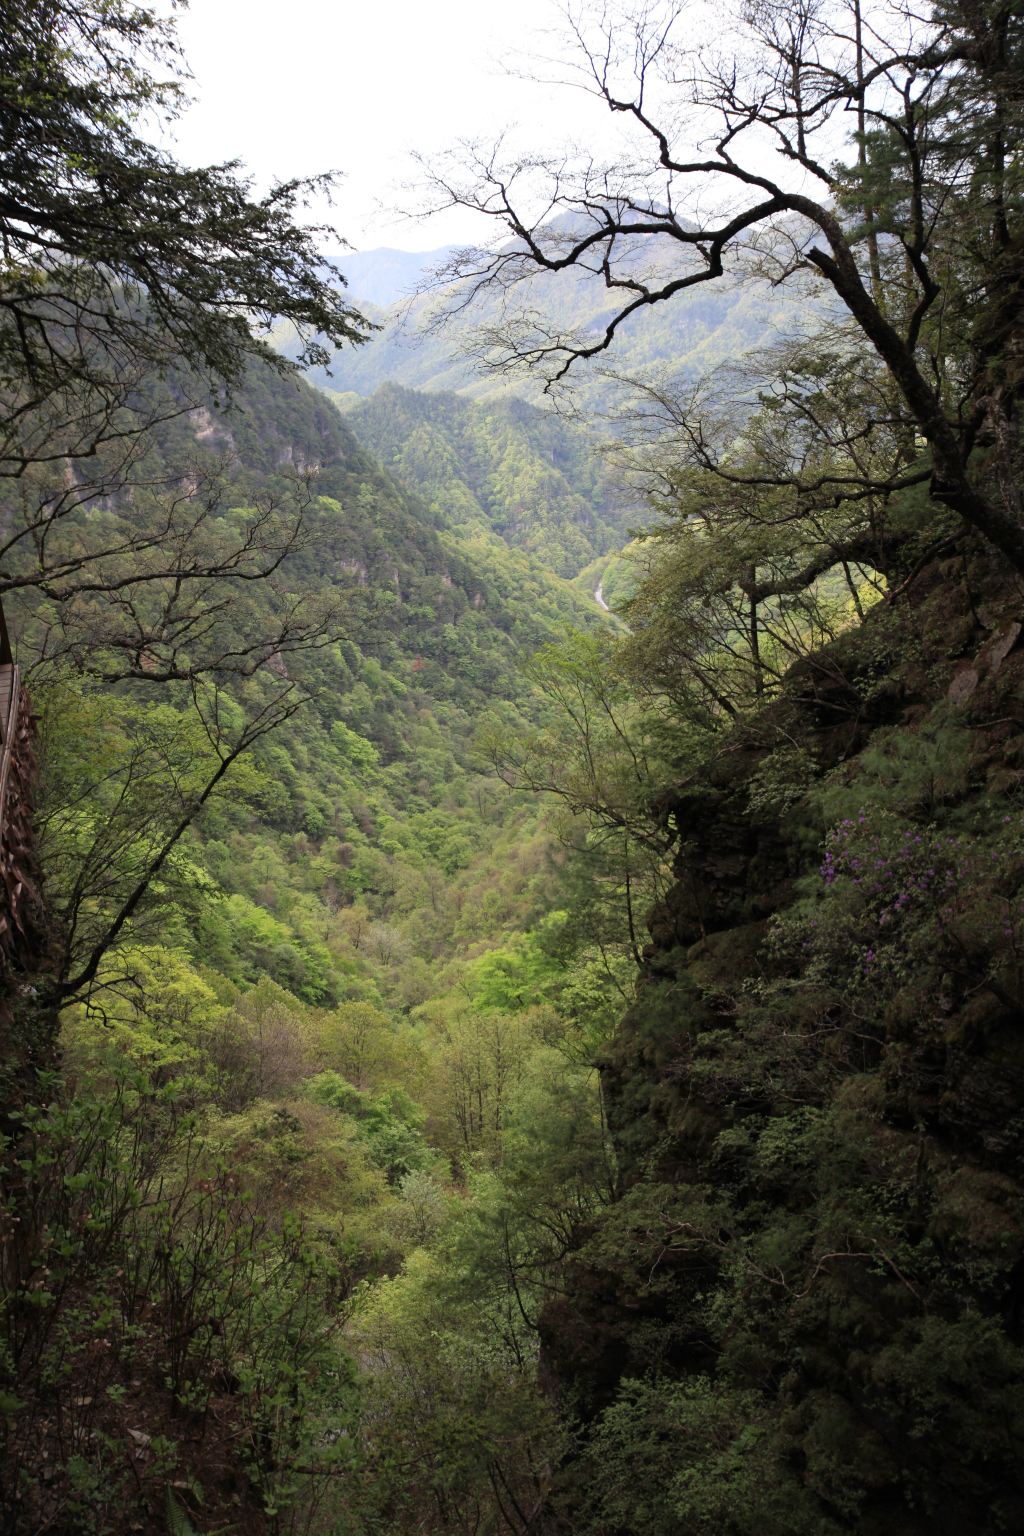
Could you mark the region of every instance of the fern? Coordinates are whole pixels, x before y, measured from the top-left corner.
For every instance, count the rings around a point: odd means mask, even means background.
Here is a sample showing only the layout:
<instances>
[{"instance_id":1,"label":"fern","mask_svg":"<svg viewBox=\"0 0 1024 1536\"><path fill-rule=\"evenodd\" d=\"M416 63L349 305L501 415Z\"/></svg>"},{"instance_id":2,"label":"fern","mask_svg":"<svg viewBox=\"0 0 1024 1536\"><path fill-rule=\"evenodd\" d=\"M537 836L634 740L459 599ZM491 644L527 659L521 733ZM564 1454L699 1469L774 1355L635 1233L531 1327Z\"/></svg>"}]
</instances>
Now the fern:
<instances>
[{"instance_id":1,"label":"fern","mask_svg":"<svg viewBox=\"0 0 1024 1536\"><path fill-rule=\"evenodd\" d=\"M175 1499L169 1487L166 1491L166 1511L168 1536L199 1536L186 1513L182 1509Z\"/></svg>"}]
</instances>

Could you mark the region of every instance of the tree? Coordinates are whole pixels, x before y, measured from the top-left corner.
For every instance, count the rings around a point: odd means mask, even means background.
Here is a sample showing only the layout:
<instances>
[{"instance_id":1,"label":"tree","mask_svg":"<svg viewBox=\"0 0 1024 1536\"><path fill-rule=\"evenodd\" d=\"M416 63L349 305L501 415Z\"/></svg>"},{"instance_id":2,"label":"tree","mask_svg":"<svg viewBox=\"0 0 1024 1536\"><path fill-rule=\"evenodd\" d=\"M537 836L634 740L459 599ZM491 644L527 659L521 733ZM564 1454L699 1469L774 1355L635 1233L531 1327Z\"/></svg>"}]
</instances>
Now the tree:
<instances>
[{"instance_id":1,"label":"tree","mask_svg":"<svg viewBox=\"0 0 1024 1536\"><path fill-rule=\"evenodd\" d=\"M236 164L187 168L143 135L146 117L167 121L183 106L186 74L171 19L125 0L13 0L0 6L0 473L0 594L15 595L22 656L39 677L81 675L88 689L136 685L111 711L138 727L114 733L125 750L119 762L103 762L63 802L49 798L43 819L55 858L51 914L64 930L53 965L57 998L91 989L112 946L126 939L157 891L168 889L181 838L242 754L297 710L309 692L292 657L336 640L341 632L336 603L309 601L285 565L308 541L311 464L247 506L229 452L212 452L220 434L213 413L261 367L286 372L365 338L370 323L343 301L341 274L317 254L323 229L302 226L298 213L313 194L329 190L331 177L290 180L258 198ZM283 320L310 337L290 364L270 349L266 334ZM160 688L179 716L153 732L143 698Z\"/></svg>"},{"instance_id":2,"label":"tree","mask_svg":"<svg viewBox=\"0 0 1024 1536\"><path fill-rule=\"evenodd\" d=\"M295 213L311 194L329 189L331 177L289 180L258 199L237 164L187 169L142 136L139 125L147 113L171 120L183 105L185 72L171 20L125 0L9 0L0 7L0 238L4 259L0 287L0 399L3 404L0 471L18 475L28 461L91 453L99 443L123 435L119 414L140 374L182 363L214 379L234 381L254 354L281 368L328 361L332 347L363 339L371 326L342 300L343 277L317 253L322 229L301 227ZM281 319L308 334L294 366L282 362L262 338Z\"/></svg>"},{"instance_id":3,"label":"tree","mask_svg":"<svg viewBox=\"0 0 1024 1536\"><path fill-rule=\"evenodd\" d=\"M808 273L829 287L889 374L907 433L921 437L927 451L870 492L922 484L1023 569L1024 517L1019 486L1021 370L1017 364L1024 292L1018 268L1024 221L1019 156L1023 17L1004 0L940 0L924 20L894 0L865 16L858 0L767 0L747 6L719 45L682 42L691 12L676 0L651 6L566 12L579 63L573 78L630 126L631 138L623 161L601 165L584 153L513 158L497 148L468 147L428 170L436 205L469 207L500 225L505 244L458 252L440 277L458 279L448 306L465 312L488 291L500 294L504 317L486 335L493 365L539 368L554 387L580 362L607 353L633 315L713 281L756 276L787 284ZM599 331L581 337L545 319L533 291L519 310L514 295L535 273L587 275L608 288L611 314Z\"/></svg>"},{"instance_id":4,"label":"tree","mask_svg":"<svg viewBox=\"0 0 1024 1536\"><path fill-rule=\"evenodd\" d=\"M320 1034L320 1053L329 1069L339 1071L359 1090L383 1086L401 1075L402 1066L408 1062L410 1052L387 1015L366 1002L344 1003L323 1018Z\"/></svg>"},{"instance_id":5,"label":"tree","mask_svg":"<svg viewBox=\"0 0 1024 1536\"><path fill-rule=\"evenodd\" d=\"M547 706L539 728L512 735L495 718L480 731L479 747L495 771L510 788L554 794L573 817L582 816L594 827L615 829L637 844L662 852L667 841L664 831L651 824L650 801L654 787L683 759L689 743L649 691L641 697L622 672L620 643L610 633L570 631L562 642L546 645L534 657L528 673Z\"/></svg>"},{"instance_id":6,"label":"tree","mask_svg":"<svg viewBox=\"0 0 1024 1536\"><path fill-rule=\"evenodd\" d=\"M372 326L342 300L343 277L317 253L323 229L302 227L296 214L311 194L328 189L331 177L291 180L258 199L235 165L187 169L139 134L144 114L171 119L184 103L184 70L171 21L124 0L95 7L82 0L17 0L0 8L0 246L0 478L15 479L0 549L0 592L39 592L66 615L82 595L95 611L97 595L176 583L166 633L180 652L209 616L198 593L228 577L245 582L270 576L301 541L301 517L308 490L296 476L295 492L256 510L231 539L210 528L223 494L223 472L195 462L194 442L185 463L153 453L153 429L198 410L208 418L211 393L239 382L256 359L282 371L329 358L330 349L363 340ZM284 320L310 337L290 364L267 344L266 332ZM130 499L131 515L115 525L86 523L86 512ZM154 652L154 634L139 633L129 644L137 656Z\"/></svg>"},{"instance_id":7,"label":"tree","mask_svg":"<svg viewBox=\"0 0 1024 1536\"><path fill-rule=\"evenodd\" d=\"M784 670L860 618L882 590L878 572L892 578L920 559L922 544L917 515L920 492L890 490L900 468L919 459L919 449L905 442L885 371L851 349L845 329L829 327L822 337L791 342L729 367L680 395L661 385L639 386L622 455L662 518L639 545L633 559L645 573L624 611L631 629L622 654L626 674L664 693L677 716L712 732L777 691ZM934 547L934 512L925 546Z\"/></svg>"},{"instance_id":8,"label":"tree","mask_svg":"<svg viewBox=\"0 0 1024 1536\"><path fill-rule=\"evenodd\" d=\"M89 996L93 988L133 980L131 952L127 976L110 964L114 948L138 942L157 918L203 884L196 870L178 856L181 839L233 768L263 737L294 716L307 697L301 688L265 688L246 714L212 690L193 688L189 708L146 707L137 697L86 699L67 689L44 692L42 768L36 831L47 877L48 916L56 931L50 941L45 998L62 1001Z\"/></svg>"},{"instance_id":9,"label":"tree","mask_svg":"<svg viewBox=\"0 0 1024 1536\"><path fill-rule=\"evenodd\" d=\"M206 647L202 662L195 653L224 599L223 584L265 581L303 542L303 514L310 495L306 476L231 524L223 520L227 460L199 462L195 439L186 436L177 453L154 451L155 430L196 411L209 422L210 393L239 382L256 359L284 371L366 336L369 325L341 299L342 274L319 258L317 243L324 231L295 222L301 203L331 179L292 180L257 200L236 164L192 169L182 166L139 134L144 114L170 119L183 105L185 72L171 21L124 0L96 7L79 0L18 0L2 7L0 141L0 479L10 478L0 549L0 593L14 593L48 616L42 654L103 655L102 676L145 676L152 682L225 668L245 672L321 637L322 623L291 612L277 632ZM281 319L317 335L291 364L270 348L264 334Z\"/></svg>"}]
</instances>

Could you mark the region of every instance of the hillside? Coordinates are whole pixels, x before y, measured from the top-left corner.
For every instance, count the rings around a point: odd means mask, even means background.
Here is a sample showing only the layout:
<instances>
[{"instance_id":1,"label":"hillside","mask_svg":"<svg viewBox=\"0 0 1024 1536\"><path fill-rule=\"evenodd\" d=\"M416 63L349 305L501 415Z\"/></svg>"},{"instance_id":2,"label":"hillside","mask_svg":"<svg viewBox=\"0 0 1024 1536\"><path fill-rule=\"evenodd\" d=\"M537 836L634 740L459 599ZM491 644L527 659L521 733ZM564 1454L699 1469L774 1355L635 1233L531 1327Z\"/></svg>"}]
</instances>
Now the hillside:
<instances>
[{"instance_id":1,"label":"hillside","mask_svg":"<svg viewBox=\"0 0 1024 1536\"><path fill-rule=\"evenodd\" d=\"M675 882L653 910L638 995L602 1059L609 1118L623 1182L615 1202L577 1230L566 1296L548 1302L541 1320L546 1368L591 1426L586 1453L560 1475L561 1514L574 1531L608 1531L628 1509L656 1534L707 1530L709 1489L716 1528L765 1536L841 1533L944 1536L1015 1529L1024 1517L1020 1472L1022 1143L1021 1138L1021 792L1024 743L1018 705L1024 680L1019 591L987 552L969 543L904 574L898 602L879 604L862 626L788 672L779 699L727 733L685 788L667 791L660 810L676 829Z\"/></svg>"},{"instance_id":2,"label":"hillside","mask_svg":"<svg viewBox=\"0 0 1024 1536\"><path fill-rule=\"evenodd\" d=\"M501 16L443 7L389 33L388 93L368 67L381 17L351 17L294 6L275 33L217 18L222 125L249 123L253 155L180 163L192 91L171 5L10 0L0 38L0 1062L0 1536L1010 1536L1024 1529L1024 253L1024 9L1006 5L742 6L727 23L681 4L570 8L530 74L531 8L516 15L499 63L541 103L535 148L469 119L501 94L458 62ZM415 158L446 233L490 219L493 263L470 251L345 253L323 219L337 177L288 174L290 129L319 152L318 107L359 183L382 195L389 135L448 121L454 146ZM560 79L581 116L561 146L548 86ZM399 298L440 257L439 291ZM267 113L291 84L305 93L299 111Z\"/></svg>"},{"instance_id":3,"label":"hillside","mask_svg":"<svg viewBox=\"0 0 1024 1536\"><path fill-rule=\"evenodd\" d=\"M557 896L569 877L554 821L532 797L487 776L482 724L510 739L547 726L552 702L521 670L534 651L575 625L603 631L596 605L482 524L462 531L442 507L429 508L378 467L329 403L308 385L253 367L225 412L212 402L156 423L133 480L61 525L66 549L101 527L112 550L164 513L145 485L183 487L182 508L203 507L200 550L220 549L265 508L300 509L303 535L271 579L248 582L226 572L211 601L175 621L175 582L153 592L137 562L120 586L122 601L83 598L55 653L47 603L25 597L16 608L21 662L30 675L44 756L36 806L52 936L73 971L95 941L239 724L297 688L308 701L253 745L205 807L62 1022L63 1087L26 1106L22 1087L5 1109L23 1158L17 1187L49 1214L0 1272L5 1304L3 1517L12 1530L75 1521L79 1507L112 1530L132 1529L133 1509L163 1521L167 1503L269 1532L268 1506L331 1487L334 1435L313 1427L369 1408L340 1330L358 1284L385 1276L451 1213L453 1194L493 1157L530 1063L540 1089L554 1043L608 1015L626 967L618 918L605 912L597 930L568 923ZM41 988L17 992L1 1068L10 1086L56 1058ZM311 645L258 639L324 611L339 615ZM134 1192L98 1217L81 1197L110 1178ZM218 1448L221 1424L244 1443L271 1446L261 1467ZM53 1245L54 1284L26 1312L25 1289ZM585 1122L594 1114L589 1074L567 1069ZM282 1389L301 1405L267 1426L263 1404ZM183 387L174 380L149 386L150 412ZM255 646L256 666L236 668L224 647ZM367 1519L384 1495L385 1478L366 1493ZM68 1441L87 1447L88 1487ZM92 1342L109 1323L110 1348L99 1360ZM164 667L189 679L156 683Z\"/></svg>"},{"instance_id":4,"label":"hillside","mask_svg":"<svg viewBox=\"0 0 1024 1536\"><path fill-rule=\"evenodd\" d=\"M502 399L510 393L540 404L544 398L536 379L480 370L481 339L502 322L506 299L497 289L435 328L431 321L465 291L442 282L417 295L387 304L369 303L367 313L381 328L364 346L338 353L328 369L313 368L306 376L324 390L368 396L387 383L427 392L455 391L476 400ZM676 379L693 381L713 368L812 324L816 301L798 292L794 295L758 281L739 277L685 293L680 302L656 306L631 318L617 338L614 358L597 358L580 370L576 380L588 410L599 409L615 398L615 388L601 376L609 366L622 376L666 372ZM618 308L617 298L597 275L574 269L526 278L516 287L516 304L540 325L547 319L564 331L589 336L599 333ZM673 275L686 268L687 257L666 241L651 249L639 244L632 262L638 272ZM417 256L399 266L411 275L419 259L428 275L432 252ZM283 329L276 340L287 356L295 354L295 338ZM555 238L560 238L568 215L552 223ZM358 258L351 290L359 298Z\"/></svg>"},{"instance_id":5,"label":"hillside","mask_svg":"<svg viewBox=\"0 0 1024 1536\"><path fill-rule=\"evenodd\" d=\"M361 442L404 484L418 494L436 516L463 534L488 528L510 546L527 551L550 570L569 578L595 557L622 545L630 526L642 516L626 486L604 467L588 435L561 418L514 399L480 404L453 394L424 394L389 384L345 413L347 422Z\"/></svg>"},{"instance_id":6,"label":"hillside","mask_svg":"<svg viewBox=\"0 0 1024 1536\"><path fill-rule=\"evenodd\" d=\"M479 402L390 386L344 416L316 389L254 365L226 408L180 375L145 385L153 424L131 478L73 508L48 554L72 571L83 541L103 539L105 588L55 596L53 582L9 599L39 721L38 840L54 949L91 943L240 725L294 690L304 703L252 746L202 807L63 1017L59 1044L47 1037L46 976L8 978L7 1135L13 1161L4 1252L3 1517L11 1531L130 1532L138 1521L275 1535L321 1519L332 1532L573 1531L578 1536L843 1536L995 1536L1020 1524L1020 892L1020 590L1001 563L913 483L875 526L826 502L743 524L729 477L691 468L639 562L616 556L625 516L584 443L523 401ZM192 578L148 580L170 534L203 559L262 537L273 569L254 580L228 561L208 595L179 600ZM85 463L7 491L4 527L14 528L37 488L60 501L96 471ZM824 419L835 358L814 359L795 408ZM787 438L771 400L749 425L750 453ZM603 618L589 591L600 575L625 622Z\"/></svg>"},{"instance_id":7,"label":"hillside","mask_svg":"<svg viewBox=\"0 0 1024 1536\"><path fill-rule=\"evenodd\" d=\"M229 531L241 508L302 501L302 537L273 582L237 587L234 622L239 637L274 619L299 591L307 611L338 610L341 636L332 642L284 652L274 665L309 694L309 702L284 726L254 748L253 763L264 782L252 803L224 801L201 822L202 861L233 903L211 907L220 970L250 983L266 972L311 1002L335 1001L351 991L359 957L330 958L321 942L337 903L361 899L382 902L378 916L390 915L389 895L405 885L405 910L413 910L409 892L426 877L458 881L483 847L478 811L469 803L487 797L488 817L521 819L522 810L479 781L473 739L484 708L506 708L509 720L529 718L539 707L519 671L536 649L572 625L596 622L593 602L481 525L460 526L447 499L428 506L371 459L333 407L306 384L254 368L226 412L206 407L157 427L147 462L148 473L163 478L183 472L216 482L216 523ZM18 615L23 663L39 673L38 698L59 700L68 682L30 659L39 619L28 611ZM275 962L267 972L250 933L259 909L278 934ZM105 513L112 522L139 515L136 496ZM146 684L122 684L135 708L146 709ZM419 815L432 824L428 853L414 829ZM84 707L98 708L104 690L85 684ZM147 667L158 666L163 651L151 640ZM253 696L256 679L238 684L239 697ZM241 922L223 931L223 915L231 910ZM176 702L187 721L189 704L184 691ZM308 893L296 907L293 880Z\"/></svg>"}]
</instances>

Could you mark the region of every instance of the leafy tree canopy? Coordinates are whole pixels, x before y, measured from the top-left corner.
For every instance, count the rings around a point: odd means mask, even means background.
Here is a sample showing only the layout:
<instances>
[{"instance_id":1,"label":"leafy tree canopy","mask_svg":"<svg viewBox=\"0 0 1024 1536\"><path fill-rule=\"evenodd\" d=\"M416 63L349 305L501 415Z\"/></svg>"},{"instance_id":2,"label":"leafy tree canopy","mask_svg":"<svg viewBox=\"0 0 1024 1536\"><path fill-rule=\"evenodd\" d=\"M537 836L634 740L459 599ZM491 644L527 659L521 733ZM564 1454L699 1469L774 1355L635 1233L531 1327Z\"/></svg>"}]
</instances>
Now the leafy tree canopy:
<instances>
[{"instance_id":1,"label":"leafy tree canopy","mask_svg":"<svg viewBox=\"0 0 1024 1536\"><path fill-rule=\"evenodd\" d=\"M107 407L124 399L125 374L182 360L230 383L253 352L274 358L261 336L281 317L318 337L300 350L297 363L326 362L336 345L362 340L370 324L341 297L342 275L317 254L323 229L301 226L297 213L310 196L330 188L331 176L287 180L258 197L237 164L187 168L144 136L147 117L171 120L184 104L186 72L171 19L124 0L15 0L0 7L0 385L5 416L17 420L80 383L99 390ZM87 413L94 441L112 429L93 400ZM25 455L15 451L8 424L6 449L19 472ZM91 441L79 410L71 413L82 425L80 448Z\"/></svg>"},{"instance_id":2,"label":"leafy tree canopy","mask_svg":"<svg viewBox=\"0 0 1024 1536\"><path fill-rule=\"evenodd\" d=\"M690 7L680 3L632 4L568 8L572 83L593 95L629 128L622 154L605 164L586 151L517 154L507 146L465 145L428 169L435 207L466 207L493 220L500 244L456 252L443 275L454 280L449 309L464 314L484 294L505 299L503 315L480 339L492 365L532 368L554 386L578 363L617 348L636 315L710 284L759 276L775 284L812 281L848 313L861 340L885 365L907 427L928 446L931 493L999 548L1018 569L1024 567L1024 520L1019 497L1019 368L1014 360L1021 323L1020 252L1022 208L1019 162L1022 26L1019 6L998 1L935 4L923 16L895 2L863 15L860 0L801 0L737 7L704 43ZM608 297L609 310L582 334L563 314L551 319L534 302L528 280L538 272L555 283L567 270L587 275Z\"/></svg>"}]
</instances>

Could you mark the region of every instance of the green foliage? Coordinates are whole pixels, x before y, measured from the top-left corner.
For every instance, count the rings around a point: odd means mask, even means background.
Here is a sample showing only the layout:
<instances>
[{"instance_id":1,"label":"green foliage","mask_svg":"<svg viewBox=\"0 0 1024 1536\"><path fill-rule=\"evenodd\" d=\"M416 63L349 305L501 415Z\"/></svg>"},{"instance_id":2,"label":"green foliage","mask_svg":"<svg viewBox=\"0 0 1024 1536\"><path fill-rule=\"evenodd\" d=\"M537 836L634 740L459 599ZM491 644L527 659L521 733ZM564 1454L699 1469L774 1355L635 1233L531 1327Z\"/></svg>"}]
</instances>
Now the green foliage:
<instances>
[{"instance_id":1,"label":"green foliage","mask_svg":"<svg viewBox=\"0 0 1024 1536\"><path fill-rule=\"evenodd\" d=\"M391 1087L373 1097L361 1091L336 1072L328 1070L308 1079L305 1092L315 1103L327 1106L355 1122L355 1131L364 1145L370 1162L382 1171L390 1184L402 1186L409 1176L427 1171L437 1162L422 1133L423 1114L401 1088Z\"/></svg>"},{"instance_id":2,"label":"green foliage","mask_svg":"<svg viewBox=\"0 0 1024 1536\"><path fill-rule=\"evenodd\" d=\"M628 494L611 479L584 433L556 416L516 400L481 406L454 394L419 394L387 383L368 400L349 411L347 418L359 438L394 474L428 503L440 521L464 533L491 529L511 547L526 550L559 575L572 576L593 558L619 543L634 512L623 510Z\"/></svg>"},{"instance_id":3,"label":"green foliage","mask_svg":"<svg viewBox=\"0 0 1024 1536\"><path fill-rule=\"evenodd\" d=\"M552 828L534 802L480 775L471 722L486 694L511 735L548 708L515 664L584 608L566 588L491 535L438 537L416 503L383 477L314 395L253 370L225 422L242 464L224 490L224 519L276 489L281 452L321 461L317 500L306 512L312 545L289 555L290 578L323 596L342 588L361 627L339 642L284 661L313 701L278 737L260 741L226 793L214 797L64 1023L65 1065L79 1105L113 1116L93 1135L77 1131L74 1196L91 1213L104 1192L104 1257L52 1295L21 1286L10 1318L42 1317L63 1350L45 1379L75 1424L74 1397L94 1401L64 1451L69 1481L52 1485L54 1507L101 1525L125 1494L113 1472L138 1429L144 1495L155 1521L165 1517L163 1480L200 1489L187 1508L205 1525L222 1506L201 1429L227 1414L244 1469L242 1498L283 1531L312 1517L379 1526L388 1508L421 1509L395 1470L418 1434L411 1391L429 1383L437 1397L428 1506L456 1498L467 1521L482 1498L538 1502L554 1421L538 1395L535 1334L521 1320L506 1341L501 1331L522 1300L534 1322L541 1298L533 1277L563 1264L572 1222L606 1197L609 1176L595 1082L585 1065L564 1085L559 1064L590 1049L562 1002L579 953L589 965L590 935L544 915L568 874ZM192 781L201 779L212 744L190 713L188 690L165 685L154 704L144 682L104 685L64 669L40 691L47 768L41 806L53 895L97 931ZM360 1389L337 1335L351 1287L401 1279L404 1260L439 1252L458 1308L439 1351L424 1296L409 1336L424 1359L420 1376L365 1388L369 1403L397 1393L394 1423L356 1406ZM10 1387L19 1439L7 1445L15 1486L30 1482L43 1400ZM225 729L236 729L264 682L236 677L216 706ZM189 429L164 425L153 446L154 464L208 451ZM116 1174L122 1133L107 1135L119 1112L130 1113L135 1160ZM82 1378L98 1338L115 1340L101 1380ZM33 1359L18 1345L3 1389L32 1373ZM622 929L609 919L601 939L621 955ZM489 1300L480 1312L473 1275L488 1273ZM73 1252L84 1251L80 1215L69 1218ZM127 509L107 510L112 529Z\"/></svg>"},{"instance_id":4,"label":"green foliage","mask_svg":"<svg viewBox=\"0 0 1024 1536\"><path fill-rule=\"evenodd\" d=\"M3 1372L26 1387L5 1444L4 1518L18 1527L43 1522L90 1530L110 1521L126 1497L159 1520L182 1453L175 1425L188 1421L201 1446L211 1412L229 1415L243 1456L249 1459L264 1508L303 1501L338 1461L318 1429L329 1403L336 1424L352 1373L337 1336L337 1278L292 1213L277 1224L259 1213L237 1172L210 1160L212 1148L176 1086L160 1087L160 1072L126 1067L117 1049L108 1055L106 1080L79 1079L65 1095L17 1117L17 1187L5 1192L4 1219L31 1209L34 1226L16 1246L7 1241L2 1276ZM34 1474L41 1451L54 1470L44 1482ZM56 1425L51 1415L55 1393L68 1410ZM136 1462L130 1495L125 1480L126 1455ZM213 1486L207 1496L218 1505L221 1492Z\"/></svg>"},{"instance_id":5,"label":"green foliage","mask_svg":"<svg viewBox=\"0 0 1024 1536\"><path fill-rule=\"evenodd\" d=\"M988 672L988 691L971 711L955 707L958 647L977 649L969 682L1016 630L969 628L970 594L937 583L897 622L883 610L784 679L781 700L724 731L691 785L671 803L681 833L676 882L656 912L649 979L603 1053L608 1112L621 1171L617 1194L579 1236L568 1304L551 1304L544 1329L555 1371L575 1388L586 1417L582 1446L555 1482L561 1514L579 1532L629 1529L775 1531L1006 1529L1018 1519L1021 1415L1011 1277L1019 1260L1019 1120L1007 1081L1021 996L1019 917L1022 882L1017 775L1021 737L1005 716L1020 672ZM636 1489L662 1489L649 1509ZM857 734L834 721L867 719ZM982 1421L998 1400L998 1424Z\"/></svg>"},{"instance_id":6,"label":"green foliage","mask_svg":"<svg viewBox=\"0 0 1024 1536\"><path fill-rule=\"evenodd\" d=\"M0 367L5 387L44 399L83 380L104 390L142 361L155 369L182 358L236 380L250 354L267 352L241 313L267 327L281 318L322 333L328 343L358 340L368 330L366 320L344 303L316 249L316 232L303 227L297 209L321 183L293 180L256 200L234 165L186 169L137 130L142 113L167 121L182 108L185 75L172 20L123 0L95 8L69 0L54 7L23 0L5 15L0 66L7 94L20 100L19 113L4 121L2 147L10 211L4 211L4 323L0 333ZM300 348L305 361L326 363L331 351L320 341Z\"/></svg>"},{"instance_id":7,"label":"green foliage","mask_svg":"<svg viewBox=\"0 0 1024 1536\"><path fill-rule=\"evenodd\" d=\"M36 657L44 766L38 810L51 910L74 951L105 950L64 1019L62 1071L7 1117L0 1229L0 1521L12 1530L120 1531L134 1514L155 1527L370 1533L819 1536L1013 1531L1021 1524L1019 1053L1024 856L1013 689L1015 632L991 571L969 572L980 591L942 611L936 590L959 589L960 569L923 564L941 516L920 489L929 470L883 376L838 333L789 339L752 375L685 401L659 386L645 397L675 434L631 460L656 486L660 527L624 550L626 503L581 436L514 400L483 406L388 387L342 418L307 388L226 353L209 313L225 271L215 264L189 301L205 363L235 377L233 409L167 410L199 390L187 371L136 381L152 483L205 484L198 549L230 564L254 538L274 580L224 568L181 617L173 575L145 562L180 531L142 485L89 491L59 531L72 557L100 537L108 603L83 586L72 603L34 570L27 533L12 558L24 658ZM647 341L687 369L749 341L765 320L748 292L729 310L698 300L684 334L647 328ZM899 228L899 156L874 139L839 202L850 212L867 192L882 230ZM293 691L307 702L215 795L202 790L248 722ZM299 187L236 210L238 239L281 233ZM163 23L115 4L94 25L166 45ZM85 122L110 89L163 91L115 49L113 76L85 101ZM141 199L160 166L117 110L98 128L142 159ZM355 316L315 287L282 313L352 325ZM208 240L211 206L232 196L228 172L205 178L191 256ZM2 508L11 527L38 493L57 494L38 465ZM183 817L190 827L103 942L164 840ZM54 55L58 128L80 64ZM55 199L90 182L61 148ZM595 317L575 279L566 286L566 323ZM625 621L600 616L591 596L598 580ZM239 665L213 643L231 631L244 641ZM940 611L918 619L920 586ZM175 324L159 282L151 304Z\"/></svg>"},{"instance_id":8,"label":"green foliage","mask_svg":"<svg viewBox=\"0 0 1024 1536\"><path fill-rule=\"evenodd\" d=\"M488 1315L459 1293L458 1274L449 1258L420 1250L410 1256L400 1277L379 1283L355 1320L355 1336L371 1363L376 1389L366 1398L364 1428L371 1451L366 1497L369 1528L377 1511L388 1510L402 1529L427 1520L449 1531L470 1533L484 1507L492 1530L507 1522L500 1509L534 1507L541 1487L538 1474L557 1437L557 1426L535 1382L533 1351L509 1312L503 1330L494 1328ZM417 1467L417 1477L407 1476L409 1464Z\"/></svg>"},{"instance_id":9,"label":"green foliage","mask_svg":"<svg viewBox=\"0 0 1024 1536\"><path fill-rule=\"evenodd\" d=\"M545 951L543 926L539 934L518 936L515 943L501 948L489 950L466 966L464 984L469 991L477 1008L487 1010L515 1011L547 1001L560 990L563 979L554 957Z\"/></svg>"},{"instance_id":10,"label":"green foliage","mask_svg":"<svg viewBox=\"0 0 1024 1536\"><path fill-rule=\"evenodd\" d=\"M844 820L828 834L821 872L824 898L807 909L795 908L776 923L771 940L776 952L798 959L802 981L843 991L862 989L878 999L906 990L941 984L943 975L951 977L946 986L963 987L970 971L1010 997L1020 989L1021 902L1024 891L1024 856L1019 813L996 816L988 837L959 835L885 813L861 811L857 817Z\"/></svg>"},{"instance_id":11,"label":"green foliage","mask_svg":"<svg viewBox=\"0 0 1024 1536\"><path fill-rule=\"evenodd\" d=\"M197 1536L195 1529L188 1517L179 1504L168 1487L166 1495L166 1516L168 1536Z\"/></svg>"},{"instance_id":12,"label":"green foliage","mask_svg":"<svg viewBox=\"0 0 1024 1536\"><path fill-rule=\"evenodd\" d=\"M558 643L543 647L531 661L530 674L548 707L541 727L511 738L500 722L487 719L480 734L480 748L507 784L556 794L574 815L586 814L595 824L621 828L636 841L658 844L659 838L650 813L650 798L687 751L689 732L678 729L655 698L640 695L623 668L621 642L609 631L585 632L571 631Z\"/></svg>"},{"instance_id":13,"label":"green foliage","mask_svg":"<svg viewBox=\"0 0 1024 1536\"><path fill-rule=\"evenodd\" d=\"M841 1527L820 1522L809 1499L803 1509L798 1491L779 1485L778 1475L765 1451L763 1411L755 1393L723 1391L705 1377L680 1384L624 1380L613 1405L605 1410L579 1462L583 1528L596 1534L639 1529L657 1536L715 1536L724 1529L745 1536L822 1536Z\"/></svg>"}]
</instances>

